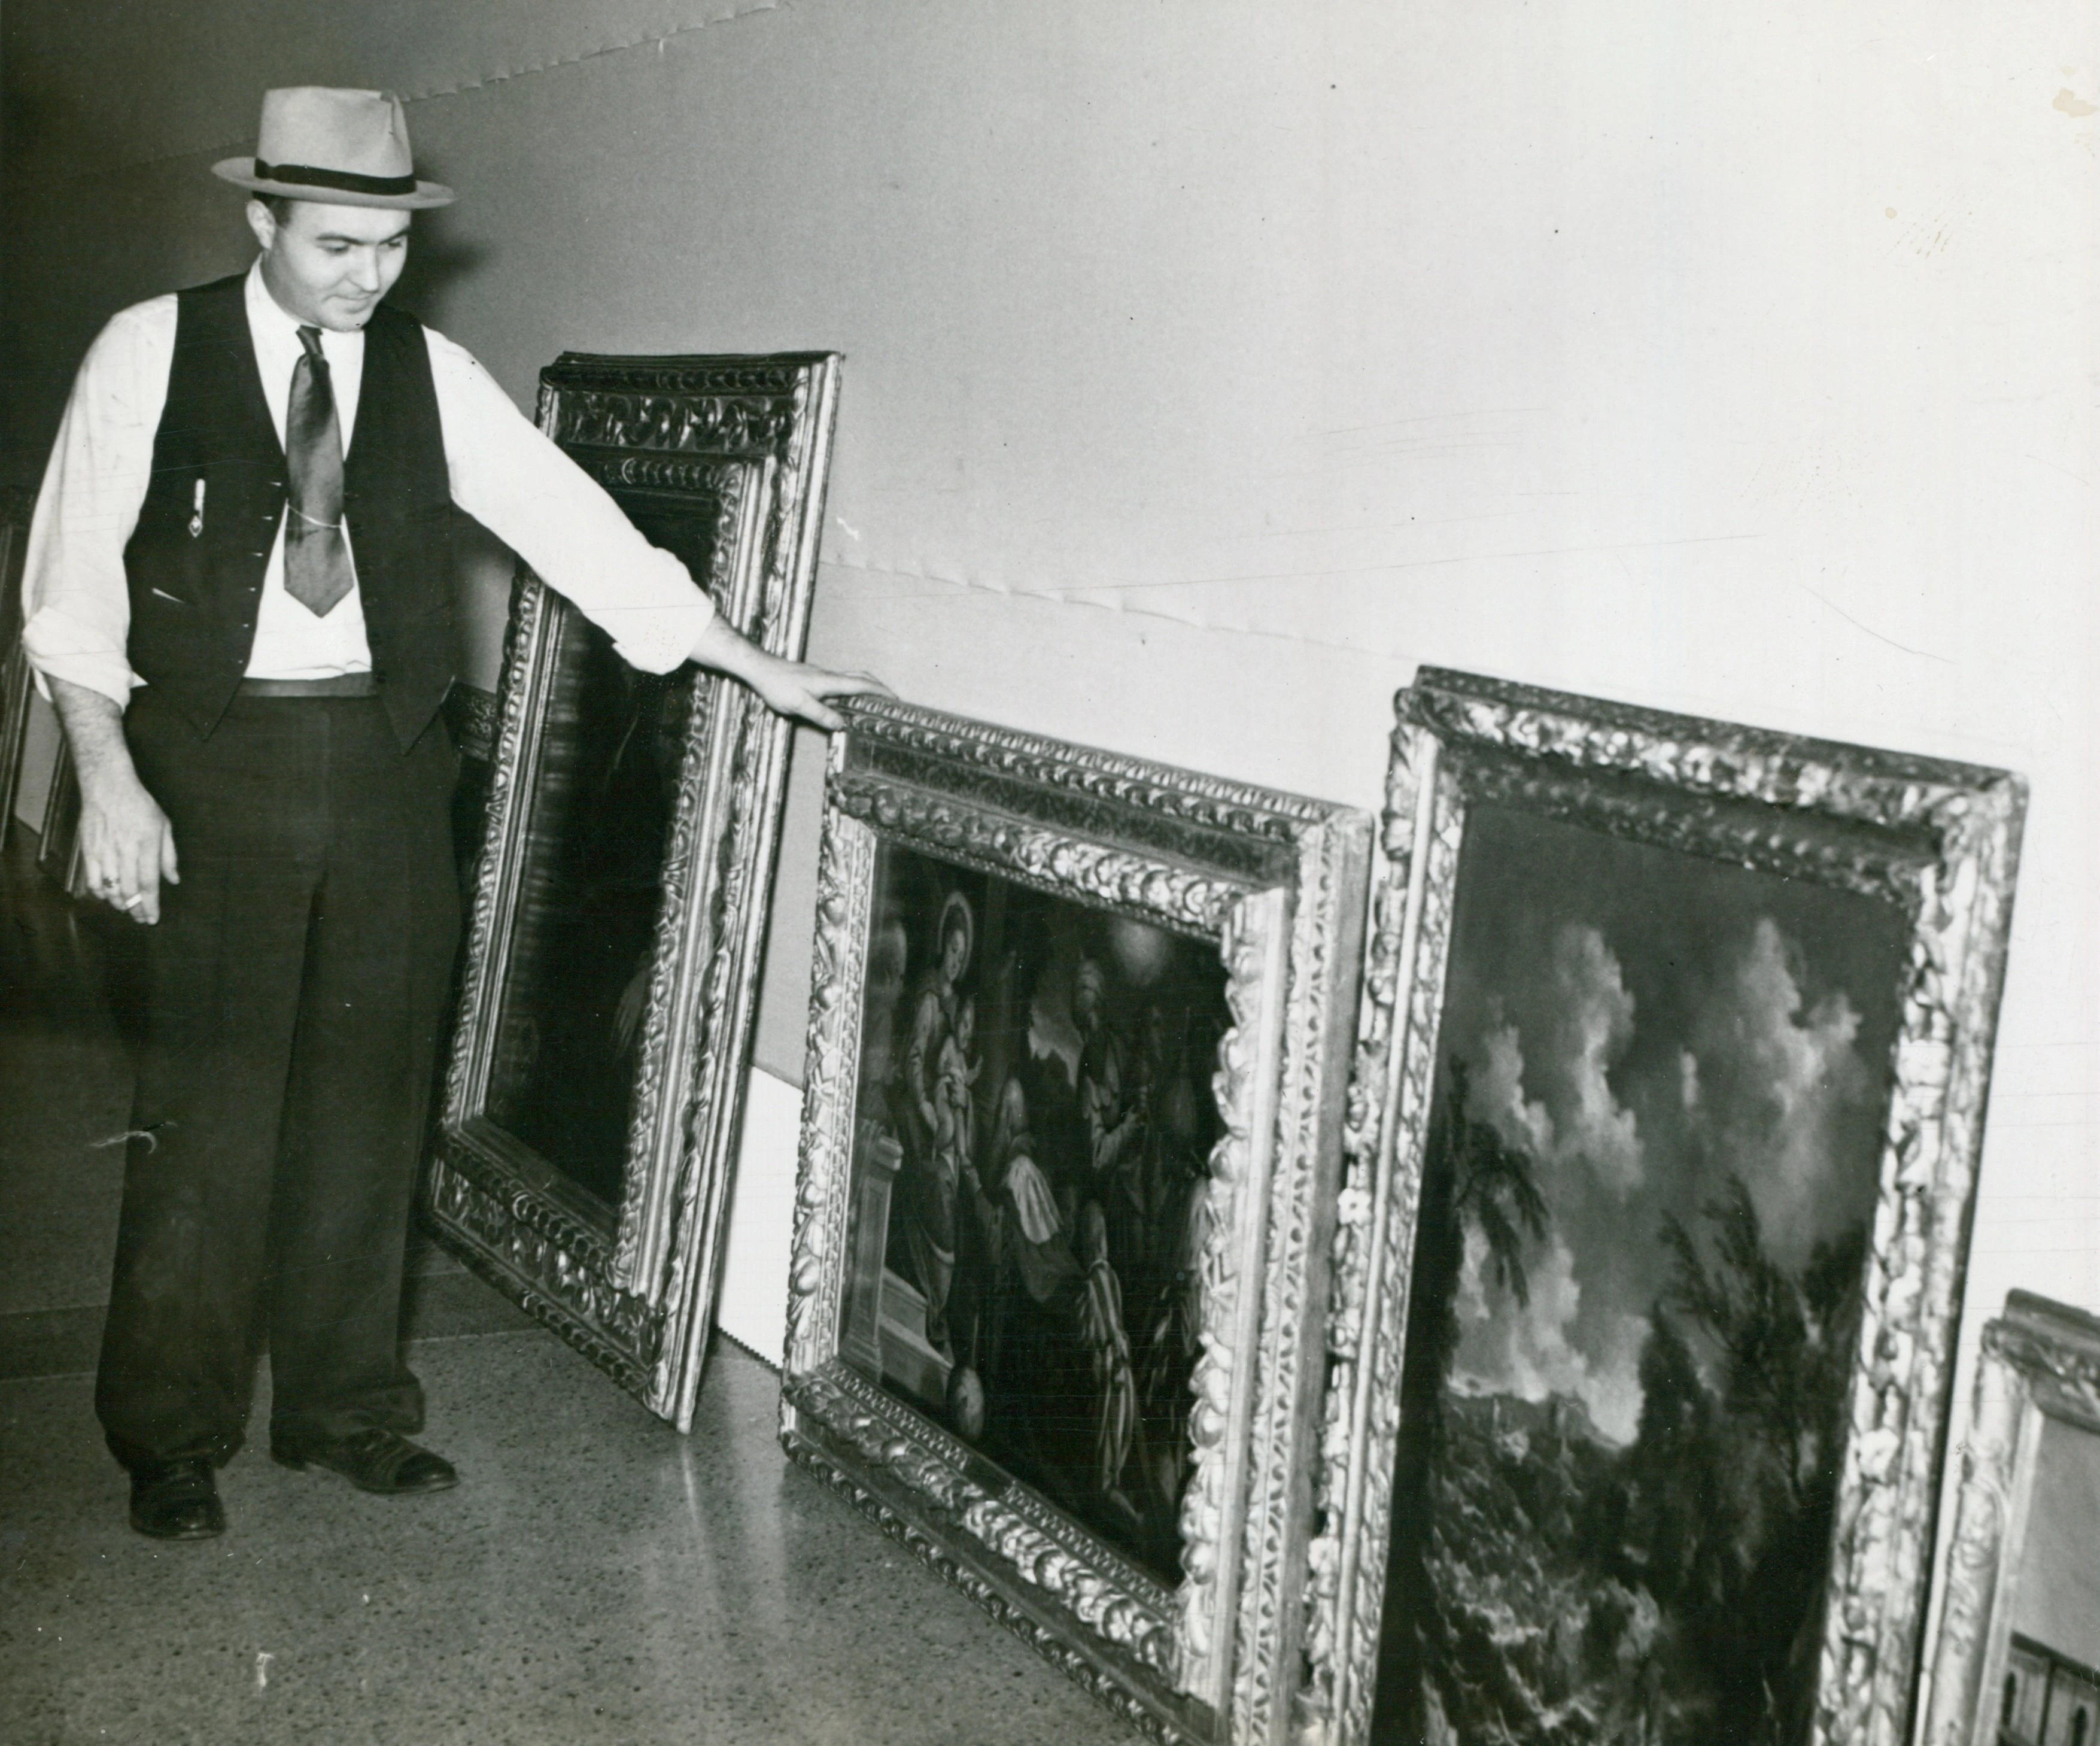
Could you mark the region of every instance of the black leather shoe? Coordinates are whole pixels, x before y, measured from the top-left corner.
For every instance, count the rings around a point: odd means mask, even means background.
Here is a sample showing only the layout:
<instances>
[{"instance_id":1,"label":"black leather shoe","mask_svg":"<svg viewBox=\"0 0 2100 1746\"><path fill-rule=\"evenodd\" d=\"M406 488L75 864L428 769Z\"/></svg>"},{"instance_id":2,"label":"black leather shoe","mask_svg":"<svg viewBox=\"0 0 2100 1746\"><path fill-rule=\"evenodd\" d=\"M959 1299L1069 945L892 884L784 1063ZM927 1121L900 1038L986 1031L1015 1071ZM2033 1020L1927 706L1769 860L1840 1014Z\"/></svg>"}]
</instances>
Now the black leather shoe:
<instances>
[{"instance_id":1,"label":"black leather shoe","mask_svg":"<svg viewBox=\"0 0 2100 1746\"><path fill-rule=\"evenodd\" d=\"M198 1458L142 1465L131 1470L130 1524L143 1536L167 1540L196 1540L216 1536L224 1532L225 1518L216 1491L214 1469L209 1459Z\"/></svg>"},{"instance_id":2,"label":"black leather shoe","mask_svg":"<svg viewBox=\"0 0 2100 1746\"><path fill-rule=\"evenodd\" d=\"M369 1426L335 1440L272 1443L271 1459L293 1470L318 1466L341 1474L361 1490L378 1495L394 1496L432 1492L450 1487L457 1483L457 1471L444 1459L392 1431Z\"/></svg>"}]
</instances>

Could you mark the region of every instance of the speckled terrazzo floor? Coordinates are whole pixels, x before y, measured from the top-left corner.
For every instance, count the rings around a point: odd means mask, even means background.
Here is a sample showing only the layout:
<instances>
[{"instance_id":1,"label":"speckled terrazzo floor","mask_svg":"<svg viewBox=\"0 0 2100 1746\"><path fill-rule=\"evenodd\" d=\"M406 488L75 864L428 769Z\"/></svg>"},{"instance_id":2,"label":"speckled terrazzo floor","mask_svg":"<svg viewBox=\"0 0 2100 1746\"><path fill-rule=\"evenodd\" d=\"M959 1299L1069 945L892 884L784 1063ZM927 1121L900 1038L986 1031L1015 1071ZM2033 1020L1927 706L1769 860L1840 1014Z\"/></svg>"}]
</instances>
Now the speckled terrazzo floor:
<instances>
[{"instance_id":1,"label":"speckled terrazzo floor","mask_svg":"<svg viewBox=\"0 0 2100 1746\"><path fill-rule=\"evenodd\" d=\"M251 1447L221 1475L231 1528L221 1540L175 1546L143 1540L126 1524L126 1479L102 1448L90 1378L113 1239L121 1155L94 1142L122 1126L130 1094L122 1016L126 934L51 891L19 833L0 852L0 1746L558 1746L869 1743L867 1746L1121 1746L1136 1736L783 1458L775 1439L778 1381L771 1370L726 1342L717 1347L690 1438L680 1437L428 1244L418 1245L407 1307L410 1329L474 1337L421 1339L411 1350L431 1400L427 1439L462 1468L458 1490L416 1500L370 1499L329 1475L282 1470ZM267 1379L252 1422L267 1424Z\"/></svg>"},{"instance_id":2,"label":"speckled terrazzo floor","mask_svg":"<svg viewBox=\"0 0 2100 1746\"><path fill-rule=\"evenodd\" d=\"M774 1435L778 1381L769 1368L725 1342L719 1347L689 1439L655 1421L550 1336L532 1332L426 1342L413 1355L433 1403L426 1439L463 1470L457 1491L409 1501L368 1498L329 1476L280 1470L251 1446L221 1476L231 1526L223 1540L170 1546L143 1540L126 1526L124 1478L100 1448L87 1376L0 1382L0 1739L15 1746L101 1742L229 1746L297 1741L315 1746L541 1746L541 1743L910 1743L910 1746L1122 1746L1136 1736L783 1459Z\"/></svg>"}]
</instances>

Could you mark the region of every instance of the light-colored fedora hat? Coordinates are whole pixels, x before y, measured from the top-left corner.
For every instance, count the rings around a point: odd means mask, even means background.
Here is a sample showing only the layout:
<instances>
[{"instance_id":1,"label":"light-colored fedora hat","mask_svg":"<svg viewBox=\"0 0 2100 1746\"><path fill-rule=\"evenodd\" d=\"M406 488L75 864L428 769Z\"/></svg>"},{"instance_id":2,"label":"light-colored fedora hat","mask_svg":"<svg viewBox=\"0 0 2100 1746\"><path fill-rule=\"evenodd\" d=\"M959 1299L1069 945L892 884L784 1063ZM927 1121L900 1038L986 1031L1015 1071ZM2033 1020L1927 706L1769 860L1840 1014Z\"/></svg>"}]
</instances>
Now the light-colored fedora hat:
<instances>
[{"instance_id":1,"label":"light-colored fedora hat","mask_svg":"<svg viewBox=\"0 0 2100 1746\"><path fill-rule=\"evenodd\" d=\"M252 192L331 204L414 209L444 206L457 197L450 187L416 179L401 100L390 92L302 86L269 90L264 94L256 155L224 160L213 166L214 175Z\"/></svg>"}]
</instances>

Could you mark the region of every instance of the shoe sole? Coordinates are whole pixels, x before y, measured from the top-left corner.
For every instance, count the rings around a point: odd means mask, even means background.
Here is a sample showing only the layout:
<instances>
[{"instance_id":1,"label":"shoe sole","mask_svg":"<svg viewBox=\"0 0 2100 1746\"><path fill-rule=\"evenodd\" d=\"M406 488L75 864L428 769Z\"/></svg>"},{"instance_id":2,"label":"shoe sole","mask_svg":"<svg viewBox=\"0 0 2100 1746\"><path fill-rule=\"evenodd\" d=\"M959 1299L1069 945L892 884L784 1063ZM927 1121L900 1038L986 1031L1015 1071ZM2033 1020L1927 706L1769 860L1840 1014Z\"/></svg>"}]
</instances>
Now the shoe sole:
<instances>
[{"instance_id":1,"label":"shoe sole","mask_svg":"<svg viewBox=\"0 0 2100 1746\"><path fill-rule=\"evenodd\" d=\"M435 1482L408 1487L388 1487L366 1483L345 1470L320 1460L280 1453L273 1450L270 1457L276 1464L294 1471L315 1470L333 1474L366 1494L383 1496L399 1496L424 1495L455 1487L458 1483L457 1474Z\"/></svg>"},{"instance_id":2,"label":"shoe sole","mask_svg":"<svg viewBox=\"0 0 2100 1746\"><path fill-rule=\"evenodd\" d=\"M158 1530L144 1525L134 1515L129 1519L132 1529L143 1536L169 1542L191 1541L218 1537L225 1532L223 1522L173 1531Z\"/></svg>"}]
</instances>

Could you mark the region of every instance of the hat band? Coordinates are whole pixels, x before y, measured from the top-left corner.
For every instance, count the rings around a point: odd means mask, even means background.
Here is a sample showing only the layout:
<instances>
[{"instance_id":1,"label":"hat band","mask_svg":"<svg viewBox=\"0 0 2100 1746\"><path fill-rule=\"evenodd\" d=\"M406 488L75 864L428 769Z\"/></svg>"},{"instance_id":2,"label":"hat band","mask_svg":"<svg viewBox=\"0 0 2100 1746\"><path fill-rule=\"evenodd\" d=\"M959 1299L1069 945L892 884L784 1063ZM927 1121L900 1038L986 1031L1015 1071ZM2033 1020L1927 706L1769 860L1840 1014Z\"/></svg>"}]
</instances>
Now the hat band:
<instances>
[{"instance_id":1,"label":"hat band","mask_svg":"<svg viewBox=\"0 0 2100 1746\"><path fill-rule=\"evenodd\" d=\"M418 183L414 174L389 177L369 175L310 166L271 164L258 157L254 161L256 179L297 185L329 188L347 192L386 196L412 195L417 192Z\"/></svg>"}]
</instances>

